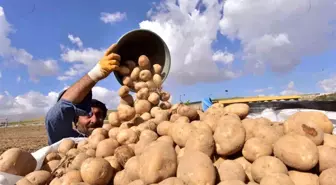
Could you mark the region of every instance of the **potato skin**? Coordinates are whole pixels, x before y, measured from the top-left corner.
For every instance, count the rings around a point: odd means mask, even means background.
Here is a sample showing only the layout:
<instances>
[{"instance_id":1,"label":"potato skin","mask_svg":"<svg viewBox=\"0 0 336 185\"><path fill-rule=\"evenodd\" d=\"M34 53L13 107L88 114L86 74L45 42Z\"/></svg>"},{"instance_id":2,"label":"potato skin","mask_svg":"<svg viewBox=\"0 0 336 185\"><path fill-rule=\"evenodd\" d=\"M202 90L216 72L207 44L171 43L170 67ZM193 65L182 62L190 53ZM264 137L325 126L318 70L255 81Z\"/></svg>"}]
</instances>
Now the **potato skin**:
<instances>
[{"instance_id":1,"label":"potato skin","mask_svg":"<svg viewBox=\"0 0 336 185\"><path fill-rule=\"evenodd\" d=\"M336 175L335 177L336 171L336 167L334 167L323 171L320 175L319 177L319 181L320 185L335 185L336 183Z\"/></svg>"},{"instance_id":2,"label":"potato skin","mask_svg":"<svg viewBox=\"0 0 336 185\"><path fill-rule=\"evenodd\" d=\"M89 184L100 185L107 185L110 180L111 180L115 173L109 162L102 158L87 158L83 163L80 169L80 173L82 178L83 178L83 181Z\"/></svg>"},{"instance_id":3,"label":"potato skin","mask_svg":"<svg viewBox=\"0 0 336 185\"><path fill-rule=\"evenodd\" d=\"M122 104L120 105L119 105L117 109L118 111L119 119L122 121L129 121L134 118L134 117L136 113L134 108L128 105L124 105Z\"/></svg>"},{"instance_id":4,"label":"potato skin","mask_svg":"<svg viewBox=\"0 0 336 185\"><path fill-rule=\"evenodd\" d=\"M247 104L241 103L237 103L229 105L225 107L224 106L224 111L228 112L229 113L233 113L237 115L242 119L243 119L248 115L249 111L249 106Z\"/></svg>"},{"instance_id":5,"label":"potato skin","mask_svg":"<svg viewBox=\"0 0 336 185\"><path fill-rule=\"evenodd\" d=\"M213 133L208 131L210 130L203 130L195 128L191 135L190 136L187 140L185 146L185 148L189 150L193 150L200 151L211 157L214 152L215 148L215 143L212 134Z\"/></svg>"},{"instance_id":6,"label":"potato skin","mask_svg":"<svg viewBox=\"0 0 336 185\"><path fill-rule=\"evenodd\" d=\"M245 183L239 180L226 180L228 181L223 181L216 185L245 185Z\"/></svg>"},{"instance_id":7,"label":"potato skin","mask_svg":"<svg viewBox=\"0 0 336 185\"><path fill-rule=\"evenodd\" d=\"M237 162L233 160L224 160L219 166L218 170L219 176L221 181L234 180L239 180L243 182L245 182L246 178L246 175L244 170L242 166Z\"/></svg>"},{"instance_id":8,"label":"potato skin","mask_svg":"<svg viewBox=\"0 0 336 185\"><path fill-rule=\"evenodd\" d=\"M215 131L214 134L214 138L216 145L216 150L219 155L221 155L225 156L234 154L242 149L244 145L245 138L245 134L246 134L245 130L241 124L230 122L226 123L228 124L221 124L217 126Z\"/></svg>"},{"instance_id":9,"label":"potato skin","mask_svg":"<svg viewBox=\"0 0 336 185\"><path fill-rule=\"evenodd\" d=\"M155 74L160 74L162 70L162 66L158 64L154 64L153 66L153 70Z\"/></svg>"},{"instance_id":10,"label":"potato skin","mask_svg":"<svg viewBox=\"0 0 336 185\"><path fill-rule=\"evenodd\" d=\"M138 80L141 69L139 67L135 67L132 71L130 75L130 78L134 81Z\"/></svg>"},{"instance_id":11,"label":"potato skin","mask_svg":"<svg viewBox=\"0 0 336 185\"><path fill-rule=\"evenodd\" d=\"M288 175L281 173L274 173L266 176L261 180L260 185L295 185L293 181L290 179Z\"/></svg>"},{"instance_id":12,"label":"potato skin","mask_svg":"<svg viewBox=\"0 0 336 185\"><path fill-rule=\"evenodd\" d=\"M308 137L296 134L292 133L294 134L288 134L286 135L281 137L274 145L273 151L275 156L277 157L287 165L295 169L303 171L307 171L313 168L318 162L318 150L315 144Z\"/></svg>"},{"instance_id":13,"label":"potato skin","mask_svg":"<svg viewBox=\"0 0 336 185\"><path fill-rule=\"evenodd\" d=\"M61 153L65 154L71 149L75 147L75 145L76 145L74 141L70 139L63 139L60 144L58 148L58 152Z\"/></svg>"},{"instance_id":14,"label":"potato skin","mask_svg":"<svg viewBox=\"0 0 336 185\"><path fill-rule=\"evenodd\" d=\"M258 158L262 156L268 156L272 155L273 150L272 146L260 138L251 138L246 141L243 148L242 153L245 158L252 162L256 160Z\"/></svg>"},{"instance_id":15,"label":"potato skin","mask_svg":"<svg viewBox=\"0 0 336 185\"><path fill-rule=\"evenodd\" d=\"M329 146L335 148L336 148L336 135L326 134L324 134L324 141L323 145Z\"/></svg>"},{"instance_id":16,"label":"potato skin","mask_svg":"<svg viewBox=\"0 0 336 185\"><path fill-rule=\"evenodd\" d=\"M251 169L251 173L254 180L259 183L264 177L270 174L275 173L282 173L287 174L288 172L287 168L283 162L277 158L276 157L268 156L262 156L254 161L252 164Z\"/></svg>"},{"instance_id":17,"label":"potato skin","mask_svg":"<svg viewBox=\"0 0 336 185\"><path fill-rule=\"evenodd\" d=\"M150 66L150 62L149 58L145 55L141 55L138 59L138 64L141 69L149 69L151 65Z\"/></svg>"},{"instance_id":18,"label":"potato skin","mask_svg":"<svg viewBox=\"0 0 336 185\"><path fill-rule=\"evenodd\" d=\"M150 71L148 70L142 70L139 75L140 80L144 81L145 82L146 82L152 79L152 75Z\"/></svg>"},{"instance_id":19,"label":"potato skin","mask_svg":"<svg viewBox=\"0 0 336 185\"><path fill-rule=\"evenodd\" d=\"M26 175L25 178L31 182L32 184L37 185L43 185L48 184L51 176L51 173L47 171L42 170L38 170L33 172L32 172Z\"/></svg>"},{"instance_id":20,"label":"potato skin","mask_svg":"<svg viewBox=\"0 0 336 185\"><path fill-rule=\"evenodd\" d=\"M96 153L96 157L105 157L112 156L114 155L114 151L119 145L119 144L115 139L109 138L108 139L102 140L97 146Z\"/></svg>"},{"instance_id":21,"label":"potato skin","mask_svg":"<svg viewBox=\"0 0 336 185\"><path fill-rule=\"evenodd\" d=\"M288 174L291 179L294 183L296 185L319 185L319 177L315 174L310 173L306 172L302 172L291 170L293 171L289 171Z\"/></svg>"},{"instance_id":22,"label":"potato skin","mask_svg":"<svg viewBox=\"0 0 336 185\"><path fill-rule=\"evenodd\" d=\"M128 87L124 85L125 86L120 87L120 90L119 88L118 93L120 97L124 97L124 96L128 95L129 91L130 91L129 87Z\"/></svg>"},{"instance_id":23,"label":"potato skin","mask_svg":"<svg viewBox=\"0 0 336 185\"><path fill-rule=\"evenodd\" d=\"M179 163L177 169L177 178L181 179L185 184L192 185L206 184L207 185L214 185L216 180L216 172L211 160L207 155L201 152L197 151L185 151L183 156L179 159Z\"/></svg>"},{"instance_id":24,"label":"potato skin","mask_svg":"<svg viewBox=\"0 0 336 185\"><path fill-rule=\"evenodd\" d=\"M135 104L134 108L137 115L138 114L142 114L146 112L149 112L150 111L152 107L151 108L151 103L149 101L145 100L138 100Z\"/></svg>"},{"instance_id":25,"label":"potato skin","mask_svg":"<svg viewBox=\"0 0 336 185\"><path fill-rule=\"evenodd\" d=\"M336 167L336 157L335 159L336 153L336 148L331 147L327 146L318 146L319 159L318 163L319 167L319 171L321 172L327 169L334 167Z\"/></svg>"},{"instance_id":26,"label":"potato skin","mask_svg":"<svg viewBox=\"0 0 336 185\"><path fill-rule=\"evenodd\" d=\"M11 148L2 153L0 157L0 171L16 175L23 176L24 176L31 172L35 170L37 163L36 159L29 153L18 148Z\"/></svg>"}]
</instances>

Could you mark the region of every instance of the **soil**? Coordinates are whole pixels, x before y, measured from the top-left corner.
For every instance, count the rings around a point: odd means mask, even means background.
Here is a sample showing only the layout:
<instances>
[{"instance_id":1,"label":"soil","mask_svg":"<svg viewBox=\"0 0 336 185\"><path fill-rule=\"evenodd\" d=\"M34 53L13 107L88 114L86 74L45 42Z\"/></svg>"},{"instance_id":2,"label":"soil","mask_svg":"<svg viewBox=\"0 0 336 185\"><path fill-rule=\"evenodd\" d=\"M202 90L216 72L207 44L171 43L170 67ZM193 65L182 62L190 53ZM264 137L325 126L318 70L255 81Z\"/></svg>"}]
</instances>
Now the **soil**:
<instances>
[{"instance_id":1,"label":"soil","mask_svg":"<svg viewBox=\"0 0 336 185\"><path fill-rule=\"evenodd\" d=\"M31 125L29 126L17 126L4 128L0 128L0 154L1 154L6 150L13 147L20 148L26 151L30 152L34 152L39 149L45 146L48 144L46 131L44 125Z\"/></svg>"}]
</instances>

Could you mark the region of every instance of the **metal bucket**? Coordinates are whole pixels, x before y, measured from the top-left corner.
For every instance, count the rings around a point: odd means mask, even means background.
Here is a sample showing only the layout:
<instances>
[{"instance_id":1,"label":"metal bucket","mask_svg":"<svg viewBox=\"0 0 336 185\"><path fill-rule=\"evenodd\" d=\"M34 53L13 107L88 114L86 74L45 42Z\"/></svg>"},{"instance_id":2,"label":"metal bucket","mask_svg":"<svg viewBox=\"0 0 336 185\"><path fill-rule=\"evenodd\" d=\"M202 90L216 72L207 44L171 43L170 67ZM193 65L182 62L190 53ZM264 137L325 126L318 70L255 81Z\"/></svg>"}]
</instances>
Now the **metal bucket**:
<instances>
[{"instance_id":1,"label":"metal bucket","mask_svg":"<svg viewBox=\"0 0 336 185\"><path fill-rule=\"evenodd\" d=\"M166 79L169 73L171 64L171 59L170 52L166 44L160 36L153 32L149 30L143 29L139 29L128 32L121 37L117 43L118 44L116 53L121 56L121 65L128 60L132 60L138 64L138 58L142 55L146 55L149 59L152 65L155 64L161 64L162 68L161 76L163 81ZM115 77L120 84L123 85L122 80L122 76L119 75L118 72L114 72ZM133 92L135 90L131 89Z\"/></svg>"}]
</instances>

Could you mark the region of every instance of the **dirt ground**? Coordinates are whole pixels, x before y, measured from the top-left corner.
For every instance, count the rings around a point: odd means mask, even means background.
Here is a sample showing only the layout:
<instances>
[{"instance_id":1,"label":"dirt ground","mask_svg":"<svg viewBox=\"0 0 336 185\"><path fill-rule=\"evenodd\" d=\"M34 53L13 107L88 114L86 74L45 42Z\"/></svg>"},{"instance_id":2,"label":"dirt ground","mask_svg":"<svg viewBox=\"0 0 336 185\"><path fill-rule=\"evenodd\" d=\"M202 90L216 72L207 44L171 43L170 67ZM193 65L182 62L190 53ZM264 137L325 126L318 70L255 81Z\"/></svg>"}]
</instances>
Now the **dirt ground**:
<instances>
[{"instance_id":1,"label":"dirt ground","mask_svg":"<svg viewBox=\"0 0 336 185\"><path fill-rule=\"evenodd\" d=\"M33 152L45 146L47 146L47 138L46 131L44 125L33 125L29 126L22 126L14 127L0 128L0 154L7 150L7 149L15 147L23 149L29 152Z\"/></svg>"}]
</instances>

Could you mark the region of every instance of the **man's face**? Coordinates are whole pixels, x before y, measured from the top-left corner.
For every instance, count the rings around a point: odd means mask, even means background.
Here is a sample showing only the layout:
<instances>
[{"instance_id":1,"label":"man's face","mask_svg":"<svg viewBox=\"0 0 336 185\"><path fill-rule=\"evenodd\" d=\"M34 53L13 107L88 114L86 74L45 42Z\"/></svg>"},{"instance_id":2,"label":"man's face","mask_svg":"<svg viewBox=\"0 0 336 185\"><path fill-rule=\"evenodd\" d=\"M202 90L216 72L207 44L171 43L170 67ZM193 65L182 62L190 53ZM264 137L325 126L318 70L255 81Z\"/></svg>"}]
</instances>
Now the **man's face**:
<instances>
[{"instance_id":1,"label":"man's face","mask_svg":"<svg viewBox=\"0 0 336 185\"><path fill-rule=\"evenodd\" d=\"M77 124L77 129L81 132L88 135L96 128L102 127L103 126L105 117L104 118L103 112L100 108L94 107L91 108L92 111L90 115L86 116L79 116Z\"/></svg>"}]
</instances>

